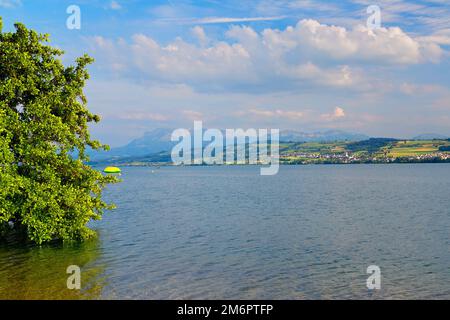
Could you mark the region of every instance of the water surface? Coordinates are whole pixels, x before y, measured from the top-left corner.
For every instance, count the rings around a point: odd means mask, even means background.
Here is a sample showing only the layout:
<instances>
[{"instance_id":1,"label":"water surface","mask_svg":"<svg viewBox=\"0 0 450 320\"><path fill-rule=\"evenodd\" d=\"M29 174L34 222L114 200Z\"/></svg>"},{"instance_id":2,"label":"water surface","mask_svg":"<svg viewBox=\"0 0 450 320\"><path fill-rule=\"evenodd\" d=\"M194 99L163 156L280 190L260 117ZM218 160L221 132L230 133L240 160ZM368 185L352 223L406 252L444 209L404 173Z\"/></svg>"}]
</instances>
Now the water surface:
<instances>
[{"instance_id":1,"label":"water surface","mask_svg":"<svg viewBox=\"0 0 450 320\"><path fill-rule=\"evenodd\" d=\"M282 166L277 176L260 176L258 167L163 167L157 170L149 168L123 168L122 184L107 187L105 199L117 203L118 209L106 213L103 220L92 224L99 234L98 239L77 245L22 246L11 244L0 246L0 298L17 299L252 299L418 299L450 299L450 164L403 164L392 165ZM78 292L66 289L66 267L73 263L82 268L82 290ZM366 268L371 264L379 265L382 275L382 290L373 292L366 288Z\"/></svg>"}]
</instances>

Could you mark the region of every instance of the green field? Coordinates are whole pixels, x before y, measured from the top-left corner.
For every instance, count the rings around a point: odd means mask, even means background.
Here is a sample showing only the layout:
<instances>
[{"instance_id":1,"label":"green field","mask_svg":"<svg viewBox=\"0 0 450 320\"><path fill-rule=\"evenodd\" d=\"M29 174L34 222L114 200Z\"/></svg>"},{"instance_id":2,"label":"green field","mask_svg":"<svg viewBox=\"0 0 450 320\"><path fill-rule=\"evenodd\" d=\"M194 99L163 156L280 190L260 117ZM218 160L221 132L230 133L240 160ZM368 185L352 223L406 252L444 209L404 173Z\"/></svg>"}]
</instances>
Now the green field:
<instances>
[{"instance_id":1,"label":"green field","mask_svg":"<svg viewBox=\"0 0 450 320\"><path fill-rule=\"evenodd\" d=\"M398 142L389 149L389 156L396 158L397 157L412 157L427 154L439 152L439 146L449 146L450 142L445 140L439 140L437 141L404 141Z\"/></svg>"},{"instance_id":2,"label":"green field","mask_svg":"<svg viewBox=\"0 0 450 320\"><path fill-rule=\"evenodd\" d=\"M439 149L443 147L450 148L450 140L432 140L424 141L406 140L384 139L371 139L366 141L354 142L319 142L297 143L282 143L280 151L282 162L287 163L344 163L362 161L360 162L377 161L393 161L397 159L410 159L415 158L420 159L424 157L429 158L438 157L446 154L450 154L450 151L440 151Z\"/></svg>"}]
</instances>

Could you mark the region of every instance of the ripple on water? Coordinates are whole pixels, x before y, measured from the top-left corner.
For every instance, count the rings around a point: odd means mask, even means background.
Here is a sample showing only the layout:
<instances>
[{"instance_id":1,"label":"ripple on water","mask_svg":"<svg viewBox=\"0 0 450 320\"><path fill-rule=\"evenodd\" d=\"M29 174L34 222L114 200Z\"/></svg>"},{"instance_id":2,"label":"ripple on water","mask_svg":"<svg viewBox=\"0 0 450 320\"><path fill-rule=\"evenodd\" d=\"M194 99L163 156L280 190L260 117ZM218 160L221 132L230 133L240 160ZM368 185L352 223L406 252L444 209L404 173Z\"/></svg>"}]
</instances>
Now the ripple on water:
<instances>
[{"instance_id":1,"label":"ripple on water","mask_svg":"<svg viewBox=\"0 0 450 320\"><path fill-rule=\"evenodd\" d=\"M450 165L353 165L349 166L303 166L281 167L279 174L272 177L260 177L257 167L229 167L161 168L156 175L147 175L148 168L125 168L122 175L123 183L108 187L105 194L108 201L115 202L119 209L105 214L103 221L91 224L100 233L97 240L78 245L64 246L55 244L38 247L24 247L16 245L0 245L0 298L134 299L385 299L439 299L450 298L449 249ZM66 290L66 267L71 264L81 265L83 274L83 291L76 293ZM371 292L366 289L366 267L372 264L380 265L382 273L382 291Z\"/></svg>"}]
</instances>

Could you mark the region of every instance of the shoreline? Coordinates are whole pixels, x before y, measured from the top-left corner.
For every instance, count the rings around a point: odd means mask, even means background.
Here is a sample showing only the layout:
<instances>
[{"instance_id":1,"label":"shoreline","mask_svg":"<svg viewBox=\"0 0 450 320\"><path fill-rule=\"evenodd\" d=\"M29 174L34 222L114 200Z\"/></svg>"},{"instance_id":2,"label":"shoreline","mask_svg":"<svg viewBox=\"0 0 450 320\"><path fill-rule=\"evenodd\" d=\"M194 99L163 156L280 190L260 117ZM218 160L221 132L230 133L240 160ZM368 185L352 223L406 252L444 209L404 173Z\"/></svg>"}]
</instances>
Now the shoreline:
<instances>
[{"instance_id":1,"label":"shoreline","mask_svg":"<svg viewBox=\"0 0 450 320\"><path fill-rule=\"evenodd\" d=\"M154 168L165 167L213 167L236 166L264 166L264 164L201 164L179 165L175 165L171 163L141 163L137 164L127 163L89 163L87 164L94 167L107 166L113 165L120 167L150 167ZM334 163L330 162L318 163L279 163L280 166L315 166L344 165L392 165L396 164L400 165L405 164L450 164L450 160L443 160L441 161L414 161L404 162L400 161L378 162L374 161L370 162L362 162L340 163L338 162Z\"/></svg>"}]
</instances>

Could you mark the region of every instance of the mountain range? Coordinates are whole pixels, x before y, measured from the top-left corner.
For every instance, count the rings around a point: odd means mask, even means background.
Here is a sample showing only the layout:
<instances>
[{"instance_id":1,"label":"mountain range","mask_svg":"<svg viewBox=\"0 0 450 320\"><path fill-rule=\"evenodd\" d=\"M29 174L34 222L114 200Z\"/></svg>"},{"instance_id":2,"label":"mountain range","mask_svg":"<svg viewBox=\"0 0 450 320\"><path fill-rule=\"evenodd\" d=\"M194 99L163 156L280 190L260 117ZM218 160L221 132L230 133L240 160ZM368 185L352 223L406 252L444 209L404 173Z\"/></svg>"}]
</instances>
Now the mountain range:
<instances>
[{"instance_id":1,"label":"mountain range","mask_svg":"<svg viewBox=\"0 0 450 320\"><path fill-rule=\"evenodd\" d=\"M170 151L177 142L171 142L171 135L174 129L163 128L158 128L145 133L143 136L133 140L125 146L114 148L108 151L93 152L89 152L90 156L92 162L101 162L105 160L140 158L161 153ZM311 132L310 133L293 130L282 130L280 133L280 142L325 142L344 141L355 142L367 140L371 137L366 135L357 133L352 133L340 130L334 130ZM413 138L413 140L421 140L446 139L447 137L435 134L423 134Z\"/></svg>"}]
</instances>

